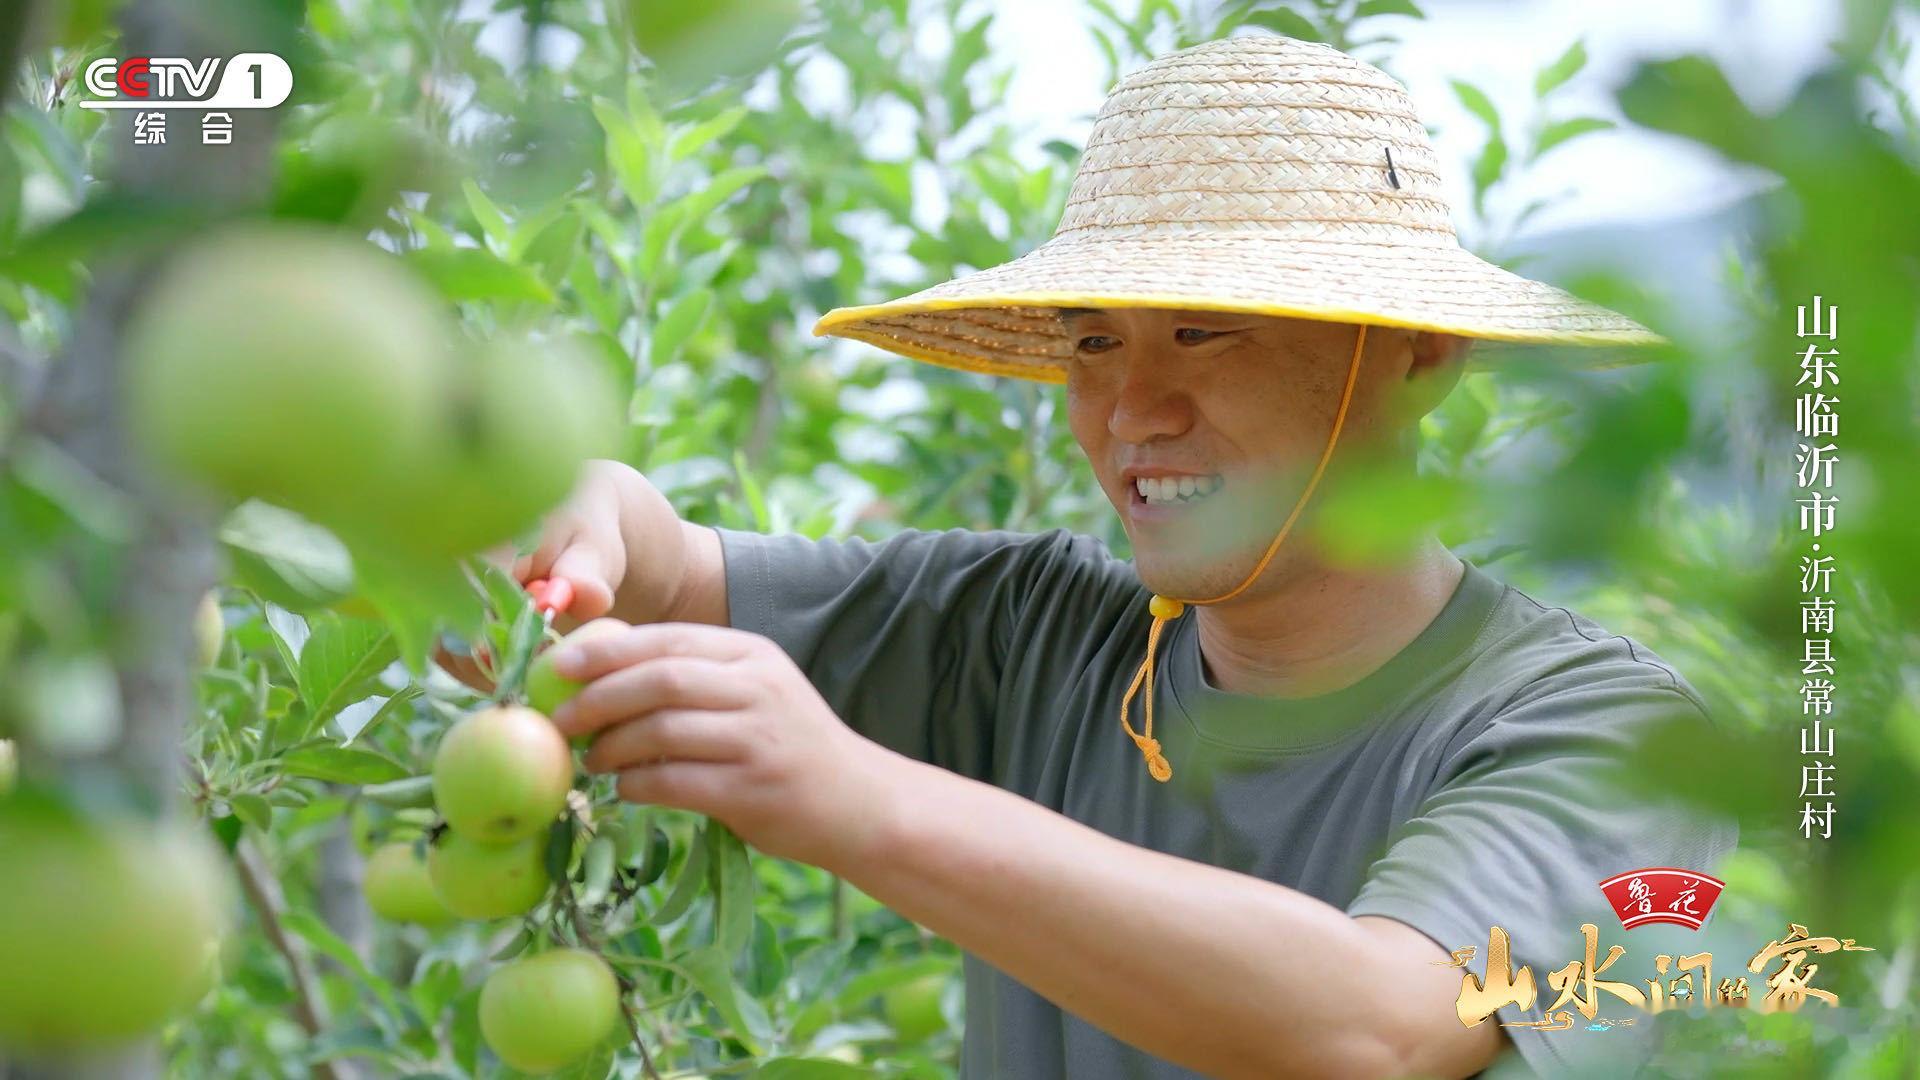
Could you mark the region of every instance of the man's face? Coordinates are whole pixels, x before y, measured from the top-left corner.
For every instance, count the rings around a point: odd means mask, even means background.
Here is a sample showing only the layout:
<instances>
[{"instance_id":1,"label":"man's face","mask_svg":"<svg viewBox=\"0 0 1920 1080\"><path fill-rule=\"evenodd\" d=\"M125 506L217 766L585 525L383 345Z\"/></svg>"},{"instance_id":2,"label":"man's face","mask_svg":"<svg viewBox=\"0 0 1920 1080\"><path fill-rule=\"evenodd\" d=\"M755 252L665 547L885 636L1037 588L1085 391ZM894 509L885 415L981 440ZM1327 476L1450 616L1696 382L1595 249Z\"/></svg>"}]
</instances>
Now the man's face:
<instances>
[{"instance_id":1,"label":"man's face","mask_svg":"<svg viewBox=\"0 0 1920 1080\"><path fill-rule=\"evenodd\" d=\"M1209 599L1233 589L1251 572L1299 497L1326 447L1345 385L1358 329L1352 324L1245 314L1153 309L1068 310L1062 315L1074 348L1067 385L1070 426L1130 536L1142 582L1158 593L1190 599ZM1371 326L1333 462L1397 444L1452 383L1465 340ZM1286 565L1306 542L1299 522L1264 579L1284 579ZM1308 504L1310 511L1334 481L1329 474ZM1448 368L1440 380L1407 378Z\"/></svg>"}]
</instances>

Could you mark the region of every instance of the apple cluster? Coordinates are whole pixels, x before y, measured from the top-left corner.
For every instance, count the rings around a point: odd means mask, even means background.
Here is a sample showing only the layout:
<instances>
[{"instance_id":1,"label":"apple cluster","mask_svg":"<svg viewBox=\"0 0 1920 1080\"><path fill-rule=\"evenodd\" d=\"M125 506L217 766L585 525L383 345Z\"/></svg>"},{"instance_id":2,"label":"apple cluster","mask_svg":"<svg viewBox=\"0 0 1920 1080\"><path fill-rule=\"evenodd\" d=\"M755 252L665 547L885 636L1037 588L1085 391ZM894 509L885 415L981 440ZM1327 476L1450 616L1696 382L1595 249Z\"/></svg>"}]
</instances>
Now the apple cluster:
<instances>
[{"instance_id":1,"label":"apple cluster","mask_svg":"<svg viewBox=\"0 0 1920 1080\"><path fill-rule=\"evenodd\" d=\"M606 368L566 343L504 338L482 344L463 339L440 297L399 259L364 242L312 226L283 224L233 226L189 248L170 262L129 319L125 340L129 419L144 448L179 476L234 498L258 498L301 513L338 533L356 548L392 558L460 556L509 540L567 495L584 460L610 451L621 427L618 397Z\"/></svg>"},{"instance_id":2,"label":"apple cluster","mask_svg":"<svg viewBox=\"0 0 1920 1080\"><path fill-rule=\"evenodd\" d=\"M434 758L431 778L435 804L445 825L427 846L393 841L369 856L365 890L373 912L388 920L439 927L459 919L490 920L520 916L538 907L552 888L545 855L550 828L566 805L575 770L570 747L546 714L582 688L554 671L549 653L535 658L528 671L527 694L539 707L503 703L463 717L442 736ZM502 1060L522 1072L537 1073L561 1068L585 1056L608 1037L619 1021L619 985L609 966L595 953L575 948L551 948L510 961L488 975L480 998L480 1028L487 1043ZM590 637L622 624L606 619L575 630L574 637Z\"/></svg>"}]
</instances>

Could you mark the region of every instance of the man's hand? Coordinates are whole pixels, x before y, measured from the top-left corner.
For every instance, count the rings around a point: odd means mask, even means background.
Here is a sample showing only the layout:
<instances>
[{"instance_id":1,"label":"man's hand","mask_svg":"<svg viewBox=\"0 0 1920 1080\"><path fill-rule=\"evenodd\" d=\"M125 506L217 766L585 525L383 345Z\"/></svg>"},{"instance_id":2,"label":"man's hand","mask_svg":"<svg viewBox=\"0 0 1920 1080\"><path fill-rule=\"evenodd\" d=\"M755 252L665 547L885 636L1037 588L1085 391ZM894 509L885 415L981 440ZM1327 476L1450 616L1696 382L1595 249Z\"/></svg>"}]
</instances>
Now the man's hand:
<instances>
[{"instance_id":1,"label":"man's hand","mask_svg":"<svg viewBox=\"0 0 1920 1080\"><path fill-rule=\"evenodd\" d=\"M718 534L711 529L681 521L665 498L636 470L618 461L596 460L585 464L578 484L565 503L545 518L536 550L517 559L511 549L487 553L487 559L507 568L521 584L542 578L566 580L573 589L573 602L555 621L562 631L608 614L626 623L679 621L724 626L728 620L724 566ZM462 682L488 693L492 688L490 678L472 658L436 649L435 661Z\"/></svg>"},{"instance_id":2,"label":"man's hand","mask_svg":"<svg viewBox=\"0 0 1920 1080\"><path fill-rule=\"evenodd\" d=\"M629 489L639 473L615 461L588 461L569 500L545 519L537 548L514 561L510 571L520 583L542 578L566 579L573 587L575 597L567 615L582 622L608 614L627 573L628 554L622 521L623 504L633 495Z\"/></svg>"},{"instance_id":3,"label":"man's hand","mask_svg":"<svg viewBox=\"0 0 1920 1080\"><path fill-rule=\"evenodd\" d=\"M880 825L891 818L890 801L899 776L911 762L848 729L782 649L764 637L726 628L676 623L636 627L557 647L553 659L559 674L589 684L552 718L568 736L595 735L585 763L594 772L619 773L618 792L630 801L684 808L719 818L758 850L837 871L860 864Z\"/></svg>"}]
</instances>

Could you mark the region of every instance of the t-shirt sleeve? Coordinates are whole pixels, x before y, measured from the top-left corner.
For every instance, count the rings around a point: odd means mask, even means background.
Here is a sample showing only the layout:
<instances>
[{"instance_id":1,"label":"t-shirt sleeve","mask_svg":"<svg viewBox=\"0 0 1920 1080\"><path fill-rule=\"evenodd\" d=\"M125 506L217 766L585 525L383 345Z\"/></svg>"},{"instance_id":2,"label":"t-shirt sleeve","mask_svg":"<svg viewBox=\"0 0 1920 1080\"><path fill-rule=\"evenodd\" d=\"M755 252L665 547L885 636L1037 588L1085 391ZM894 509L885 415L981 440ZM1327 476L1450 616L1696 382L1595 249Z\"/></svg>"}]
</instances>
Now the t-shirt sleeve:
<instances>
[{"instance_id":1,"label":"t-shirt sleeve","mask_svg":"<svg viewBox=\"0 0 1920 1080\"><path fill-rule=\"evenodd\" d=\"M1074 547L1065 531L1036 534L955 530L942 532L906 531L878 543L858 539L823 540L720 529L731 625L774 639L794 660L837 714L857 732L898 752L977 779L991 779L995 713L1015 633L1026 602L1049 562Z\"/></svg>"},{"instance_id":2,"label":"t-shirt sleeve","mask_svg":"<svg viewBox=\"0 0 1920 1080\"><path fill-rule=\"evenodd\" d=\"M1467 970L1484 979L1490 927L1499 925L1510 933L1514 967L1531 966L1539 994L1531 1014L1509 1005L1486 1022L1540 1020L1557 995L1546 976L1585 955L1580 925L1591 921L1599 930L1598 958L1603 962L1611 945L1624 945L1627 955L1598 977L1646 989L1656 952L1689 953L1689 930L1671 926L1622 929L1598 883L1624 871L1648 867L1675 867L1712 873L1735 843L1734 825L1670 804L1652 804L1624 795L1607 779L1650 727L1662 722L1708 723L1696 699L1659 674L1638 666L1596 678L1591 671L1557 679L1515 698L1449 752L1437 786L1371 869L1348 914L1387 916L1419 930L1449 951L1472 944L1477 951ZM1600 990L1598 1017L1632 1018L1638 1025L1584 1031L1590 1021L1573 1008L1574 1030L1550 1032L1504 1027L1526 1064L1539 1073L1628 1075L1652 1053L1651 1016Z\"/></svg>"}]
</instances>

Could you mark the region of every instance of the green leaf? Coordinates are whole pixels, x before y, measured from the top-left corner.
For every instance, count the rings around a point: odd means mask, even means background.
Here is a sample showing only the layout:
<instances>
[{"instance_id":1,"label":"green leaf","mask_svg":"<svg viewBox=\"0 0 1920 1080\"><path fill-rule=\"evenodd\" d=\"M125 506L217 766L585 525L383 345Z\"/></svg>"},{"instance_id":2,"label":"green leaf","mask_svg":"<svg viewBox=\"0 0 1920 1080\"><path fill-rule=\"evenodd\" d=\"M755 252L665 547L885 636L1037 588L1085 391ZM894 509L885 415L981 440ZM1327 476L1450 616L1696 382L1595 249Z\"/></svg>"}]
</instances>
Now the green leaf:
<instances>
[{"instance_id":1,"label":"green leaf","mask_svg":"<svg viewBox=\"0 0 1920 1080\"><path fill-rule=\"evenodd\" d=\"M1500 131L1500 120L1496 107L1483 91L1471 84L1459 79L1451 79L1450 84L1461 103L1471 112L1478 117L1496 134Z\"/></svg>"},{"instance_id":2,"label":"green leaf","mask_svg":"<svg viewBox=\"0 0 1920 1080\"><path fill-rule=\"evenodd\" d=\"M765 1015L758 1003L740 992L731 974L731 957L713 945L683 953L677 960L696 987L716 1009L728 1026L732 1035L746 1046L749 1054L757 1057L761 1052L758 1042L769 1035Z\"/></svg>"},{"instance_id":3,"label":"green leaf","mask_svg":"<svg viewBox=\"0 0 1920 1080\"><path fill-rule=\"evenodd\" d=\"M458 563L447 561L416 562L391 560L391 553L369 549L355 553L361 594L378 610L394 638L400 658L415 677L424 677L436 630L444 626L470 640L477 639L484 620L484 608Z\"/></svg>"},{"instance_id":4,"label":"green leaf","mask_svg":"<svg viewBox=\"0 0 1920 1080\"><path fill-rule=\"evenodd\" d=\"M345 730L343 725L343 737L350 743L368 731L375 729L392 717L406 711L413 700L423 695L424 691L418 685L409 685L389 697L367 721L357 729Z\"/></svg>"},{"instance_id":5,"label":"green leaf","mask_svg":"<svg viewBox=\"0 0 1920 1080\"><path fill-rule=\"evenodd\" d=\"M638 886L650 885L664 874L670 858L671 846L667 833L659 827L650 825L647 831L646 848L640 864L635 871L635 881Z\"/></svg>"},{"instance_id":6,"label":"green leaf","mask_svg":"<svg viewBox=\"0 0 1920 1080\"><path fill-rule=\"evenodd\" d=\"M1617 92L1617 99L1626 117L1645 127L1686 137L1713 147L1734 159L1777 167L1777 156L1796 130L1773 117L1754 114L1734 89L1717 63L1707 56L1693 55L1640 65L1630 79Z\"/></svg>"},{"instance_id":7,"label":"green leaf","mask_svg":"<svg viewBox=\"0 0 1920 1080\"><path fill-rule=\"evenodd\" d=\"M511 939L492 954L491 959L496 962L511 960L527 950L536 939L537 935L526 924L522 926Z\"/></svg>"},{"instance_id":8,"label":"green leaf","mask_svg":"<svg viewBox=\"0 0 1920 1080\"><path fill-rule=\"evenodd\" d=\"M503 300L551 303L556 299L551 290L532 270L506 262L492 252L477 248L451 247L428 247L409 252L404 257L435 284L446 298L453 301Z\"/></svg>"},{"instance_id":9,"label":"green leaf","mask_svg":"<svg viewBox=\"0 0 1920 1080\"><path fill-rule=\"evenodd\" d=\"M440 1016L458 997L463 987L464 977L460 966L449 959L441 958L428 963L423 961L413 978L408 990L409 998L429 1027L437 1027Z\"/></svg>"},{"instance_id":10,"label":"green leaf","mask_svg":"<svg viewBox=\"0 0 1920 1080\"><path fill-rule=\"evenodd\" d=\"M872 968L849 979L834 997L844 1012L862 1007L873 996L926 975L951 972L955 965L954 960L946 956L924 955L907 960Z\"/></svg>"},{"instance_id":11,"label":"green leaf","mask_svg":"<svg viewBox=\"0 0 1920 1080\"><path fill-rule=\"evenodd\" d=\"M556 820L550 827L544 854L545 867L550 878L555 882L564 884L568 878L568 871L577 832L577 821L570 812L564 817Z\"/></svg>"},{"instance_id":12,"label":"green leaf","mask_svg":"<svg viewBox=\"0 0 1920 1080\"><path fill-rule=\"evenodd\" d=\"M1247 16L1245 24L1260 26L1303 41L1325 41L1326 35L1319 27L1299 13L1286 8L1257 11Z\"/></svg>"},{"instance_id":13,"label":"green leaf","mask_svg":"<svg viewBox=\"0 0 1920 1080\"><path fill-rule=\"evenodd\" d=\"M89 263L108 251L118 258L132 258L156 252L208 228L218 219L207 210L185 205L171 207L155 204L150 197L108 192L95 197L72 214L26 235L9 251L0 255L0 281L9 279L59 292L73 262ZM23 115L45 117L39 109L27 109Z\"/></svg>"},{"instance_id":14,"label":"green leaf","mask_svg":"<svg viewBox=\"0 0 1920 1080\"><path fill-rule=\"evenodd\" d=\"M245 824L261 832L271 832L272 816L272 807L267 799L257 794L243 793L232 796L229 801L234 814Z\"/></svg>"},{"instance_id":15,"label":"green leaf","mask_svg":"<svg viewBox=\"0 0 1920 1080\"><path fill-rule=\"evenodd\" d=\"M1425 15L1413 0L1363 0L1355 10L1355 19L1385 15L1403 15L1418 19L1424 19Z\"/></svg>"},{"instance_id":16,"label":"green leaf","mask_svg":"<svg viewBox=\"0 0 1920 1080\"><path fill-rule=\"evenodd\" d=\"M300 653L297 683L301 697L310 710L310 722L316 729L346 705L366 697L376 689L372 682L398 655L387 629L374 621L323 613L309 619L310 634Z\"/></svg>"},{"instance_id":17,"label":"green leaf","mask_svg":"<svg viewBox=\"0 0 1920 1080\"><path fill-rule=\"evenodd\" d=\"M715 946L730 962L751 943L753 929L754 905L757 886L747 847L730 828L717 820L708 824L707 837L710 848L708 868L712 876L715 899Z\"/></svg>"},{"instance_id":18,"label":"green leaf","mask_svg":"<svg viewBox=\"0 0 1920 1080\"><path fill-rule=\"evenodd\" d=\"M683 204L676 202L660 207L642 227L640 249L634 258L632 272L645 280L649 287L656 286L669 275L670 268L666 266L666 253L669 245L678 234L684 221Z\"/></svg>"},{"instance_id":19,"label":"green leaf","mask_svg":"<svg viewBox=\"0 0 1920 1080\"><path fill-rule=\"evenodd\" d=\"M650 205L657 192L657 183L652 165L652 152L632 122L617 106L603 98L596 98L593 103L593 111L607 137L606 155L608 163L631 204L638 208Z\"/></svg>"},{"instance_id":20,"label":"green leaf","mask_svg":"<svg viewBox=\"0 0 1920 1080\"><path fill-rule=\"evenodd\" d=\"M682 161L701 151L713 142L725 137L747 116L749 110L742 105L727 109L707 120L689 127L673 137L668 146L668 159L673 162Z\"/></svg>"},{"instance_id":21,"label":"green leaf","mask_svg":"<svg viewBox=\"0 0 1920 1080\"><path fill-rule=\"evenodd\" d=\"M788 965L778 933L770 922L763 916L755 916L751 946L747 985L750 992L763 999L776 992L787 979Z\"/></svg>"},{"instance_id":22,"label":"green leaf","mask_svg":"<svg viewBox=\"0 0 1920 1080\"><path fill-rule=\"evenodd\" d=\"M652 99L648 96L646 87L641 80L627 80L626 110L637 136L650 148L656 150L662 145L666 136L666 130Z\"/></svg>"},{"instance_id":23,"label":"green leaf","mask_svg":"<svg viewBox=\"0 0 1920 1080\"><path fill-rule=\"evenodd\" d=\"M362 788L361 794L369 800L392 809L419 808L429 808L433 806L432 778L428 776L415 776L403 779L367 785Z\"/></svg>"},{"instance_id":24,"label":"green leaf","mask_svg":"<svg viewBox=\"0 0 1920 1080\"><path fill-rule=\"evenodd\" d=\"M523 600L511 625L505 649L497 654L501 661L494 700L502 702L522 699L526 672L536 651L545 639L545 622L538 610L530 603Z\"/></svg>"},{"instance_id":25,"label":"green leaf","mask_svg":"<svg viewBox=\"0 0 1920 1080\"><path fill-rule=\"evenodd\" d=\"M513 230L502 212L485 194L472 179L465 179L461 185L469 206L482 228L487 239L500 249L508 250Z\"/></svg>"},{"instance_id":26,"label":"green leaf","mask_svg":"<svg viewBox=\"0 0 1920 1080\"><path fill-rule=\"evenodd\" d=\"M244 824L237 815L230 814L210 821L210 827L217 840L230 855L235 851L237 844L244 832Z\"/></svg>"},{"instance_id":27,"label":"green leaf","mask_svg":"<svg viewBox=\"0 0 1920 1080\"><path fill-rule=\"evenodd\" d=\"M596 907L607 898L613 880L616 850L612 837L601 835L590 841L583 856L583 874L578 903L584 908Z\"/></svg>"},{"instance_id":28,"label":"green leaf","mask_svg":"<svg viewBox=\"0 0 1920 1080\"><path fill-rule=\"evenodd\" d=\"M670 893L647 918L653 926L663 926L683 916L706 881L706 869L709 857L708 845L704 833L690 846L687 859Z\"/></svg>"},{"instance_id":29,"label":"green leaf","mask_svg":"<svg viewBox=\"0 0 1920 1080\"><path fill-rule=\"evenodd\" d=\"M1583 39L1577 39L1557 60L1543 68L1537 73L1534 86L1536 97L1543 98L1554 89L1562 85L1579 72L1588 61Z\"/></svg>"},{"instance_id":30,"label":"green leaf","mask_svg":"<svg viewBox=\"0 0 1920 1080\"><path fill-rule=\"evenodd\" d=\"M538 228L524 244L520 243L522 237L530 234L526 229L516 233L516 247L525 247L516 259L534 270L550 285L566 279L579 254L586 227L585 219L579 214L567 213Z\"/></svg>"},{"instance_id":31,"label":"green leaf","mask_svg":"<svg viewBox=\"0 0 1920 1080\"><path fill-rule=\"evenodd\" d=\"M754 520L754 529L765 532L773 529L768 507L761 488L748 465L743 451L736 450L733 459L736 474Z\"/></svg>"},{"instance_id":32,"label":"green leaf","mask_svg":"<svg viewBox=\"0 0 1920 1080\"><path fill-rule=\"evenodd\" d=\"M965 79L976 63L985 56L988 45L987 36L992 19L992 14L985 14L965 29L956 32L942 77L941 91L948 110L948 123L956 131L972 119L976 110Z\"/></svg>"},{"instance_id":33,"label":"green leaf","mask_svg":"<svg viewBox=\"0 0 1920 1080\"><path fill-rule=\"evenodd\" d=\"M829 1059L787 1057L768 1059L758 1064L754 1072L755 1080L849 1080L874 1077L875 1073L872 1069Z\"/></svg>"},{"instance_id":34,"label":"green leaf","mask_svg":"<svg viewBox=\"0 0 1920 1080\"><path fill-rule=\"evenodd\" d=\"M303 939L311 946L359 978L381 1003L390 1018L397 1022L402 1015L400 1005L387 981L370 971L361 957L343 941L313 913L295 908L282 913L282 922L285 927Z\"/></svg>"},{"instance_id":35,"label":"green leaf","mask_svg":"<svg viewBox=\"0 0 1920 1080\"><path fill-rule=\"evenodd\" d=\"M648 364L657 369L671 362L685 342L700 329L713 305L714 295L712 289L700 288L680 297L671 302L653 327L648 344Z\"/></svg>"},{"instance_id":36,"label":"green leaf","mask_svg":"<svg viewBox=\"0 0 1920 1080\"><path fill-rule=\"evenodd\" d=\"M1547 125L1541 132L1534 149L1533 157L1537 159L1555 147L1574 138L1587 133L1612 129L1616 126L1613 121L1604 118L1582 117L1560 121Z\"/></svg>"},{"instance_id":37,"label":"green leaf","mask_svg":"<svg viewBox=\"0 0 1920 1080\"><path fill-rule=\"evenodd\" d=\"M354 586L353 563L347 548L329 531L286 509L251 499L232 510L222 522L218 534L241 585L279 606L303 613L321 609L350 595Z\"/></svg>"},{"instance_id":38,"label":"green leaf","mask_svg":"<svg viewBox=\"0 0 1920 1080\"><path fill-rule=\"evenodd\" d=\"M373 750L357 747L316 745L293 750L280 757L281 770L288 775L356 785L378 785L411 779L411 770L389 757Z\"/></svg>"},{"instance_id":39,"label":"green leaf","mask_svg":"<svg viewBox=\"0 0 1920 1080\"><path fill-rule=\"evenodd\" d=\"M1484 205L1484 198L1487 191L1500 177L1508 158L1508 149L1505 142L1498 134L1491 136L1473 167L1474 201L1476 212L1480 212Z\"/></svg>"},{"instance_id":40,"label":"green leaf","mask_svg":"<svg viewBox=\"0 0 1920 1080\"><path fill-rule=\"evenodd\" d=\"M757 165L731 168L717 174L707 186L675 201L675 207L684 221L691 223L701 222L730 197L745 187L768 174L766 167Z\"/></svg>"}]
</instances>

